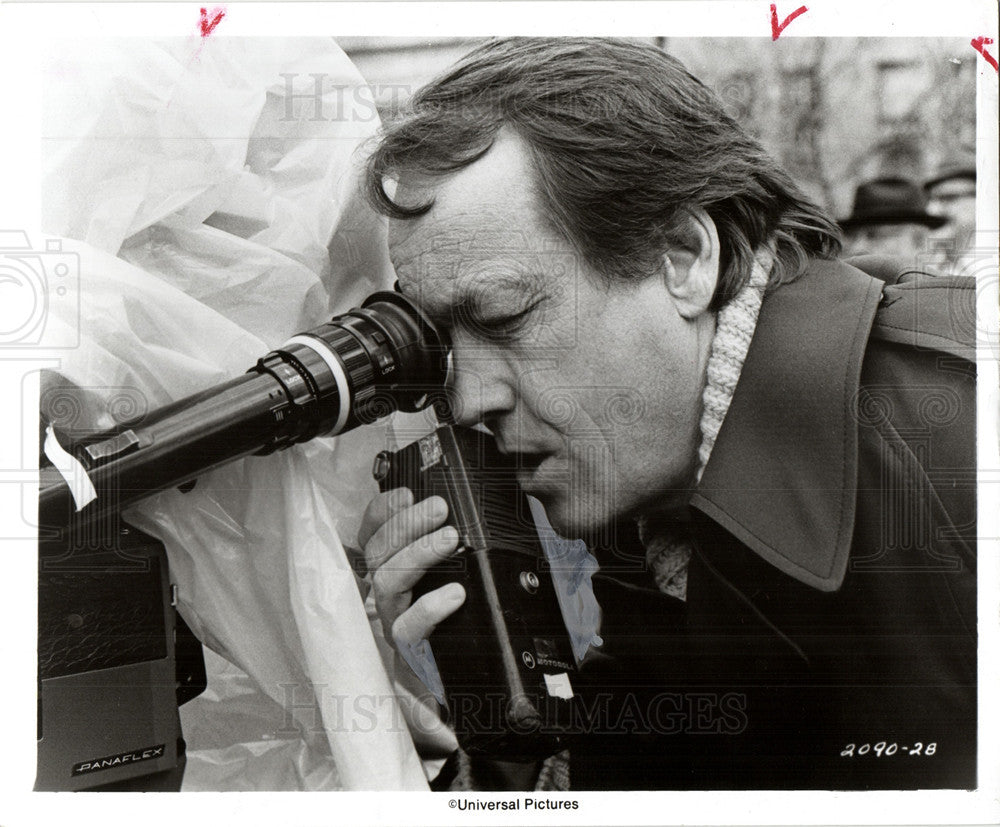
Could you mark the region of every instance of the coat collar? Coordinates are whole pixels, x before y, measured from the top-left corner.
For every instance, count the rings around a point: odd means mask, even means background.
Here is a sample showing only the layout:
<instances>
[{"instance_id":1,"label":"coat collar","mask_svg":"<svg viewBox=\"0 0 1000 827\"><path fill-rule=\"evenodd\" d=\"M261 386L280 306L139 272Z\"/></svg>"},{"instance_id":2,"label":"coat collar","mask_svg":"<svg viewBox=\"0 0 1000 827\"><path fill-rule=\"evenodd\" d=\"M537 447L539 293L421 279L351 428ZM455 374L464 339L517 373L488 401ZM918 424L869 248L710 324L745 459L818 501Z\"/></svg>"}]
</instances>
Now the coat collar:
<instances>
[{"instance_id":1,"label":"coat collar","mask_svg":"<svg viewBox=\"0 0 1000 827\"><path fill-rule=\"evenodd\" d=\"M837 590L844 578L853 535L856 494L858 437L855 405L864 353L880 299L883 283L842 262L814 261L803 275L766 295L740 379L710 458L691 503L775 567L806 584L825 591Z\"/></svg>"}]
</instances>

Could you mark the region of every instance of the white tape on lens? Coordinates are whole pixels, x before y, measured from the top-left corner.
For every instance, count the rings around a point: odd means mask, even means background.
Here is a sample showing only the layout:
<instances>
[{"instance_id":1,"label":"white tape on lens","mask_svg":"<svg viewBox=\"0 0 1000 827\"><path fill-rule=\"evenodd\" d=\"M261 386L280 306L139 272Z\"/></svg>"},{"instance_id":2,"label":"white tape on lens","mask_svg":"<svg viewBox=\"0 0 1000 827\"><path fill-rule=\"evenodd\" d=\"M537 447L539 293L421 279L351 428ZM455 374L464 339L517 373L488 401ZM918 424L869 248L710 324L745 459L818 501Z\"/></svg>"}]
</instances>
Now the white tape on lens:
<instances>
[{"instance_id":1,"label":"white tape on lens","mask_svg":"<svg viewBox=\"0 0 1000 827\"><path fill-rule=\"evenodd\" d=\"M43 449L46 456L63 478L68 486L74 501L76 511L80 511L88 504L97 498L97 493L84 466L60 445L51 425L46 430L45 439Z\"/></svg>"}]
</instances>

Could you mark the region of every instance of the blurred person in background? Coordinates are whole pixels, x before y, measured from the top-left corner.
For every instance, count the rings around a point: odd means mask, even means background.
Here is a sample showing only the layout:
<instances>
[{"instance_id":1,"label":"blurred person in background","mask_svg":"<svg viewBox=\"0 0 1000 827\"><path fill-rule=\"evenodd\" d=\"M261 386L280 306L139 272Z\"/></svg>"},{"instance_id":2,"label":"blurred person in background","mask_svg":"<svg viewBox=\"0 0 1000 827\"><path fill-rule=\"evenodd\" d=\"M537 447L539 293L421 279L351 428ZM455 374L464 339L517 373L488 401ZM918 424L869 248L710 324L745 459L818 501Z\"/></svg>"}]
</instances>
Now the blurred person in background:
<instances>
[{"instance_id":1,"label":"blurred person in background","mask_svg":"<svg viewBox=\"0 0 1000 827\"><path fill-rule=\"evenodd\" d=\"M972 253L976 223L976 170L974 156L962 158L951 159L941 164L932 178L925 182L923 186L928 199L928 212L947 221L940 228L930 233L929 242L936 254L935 265L956 273L967 263Z\"/></svg>"},{"instance_id":2,"label":"blurred person in background","mask_svg":"<svg viewBox=\"0 0 1000 827\"><path fill-rule=\"evenodd\" d=\"M903 178L880 178L859 184L856 191L851 215L840 222L845 238L845 250L848 255L872 254L896 257L912 263L926 252L929 233L945 226L947 219L940 215L931 214L922 188L916 183Z\"/></svg>"}]
</instances>

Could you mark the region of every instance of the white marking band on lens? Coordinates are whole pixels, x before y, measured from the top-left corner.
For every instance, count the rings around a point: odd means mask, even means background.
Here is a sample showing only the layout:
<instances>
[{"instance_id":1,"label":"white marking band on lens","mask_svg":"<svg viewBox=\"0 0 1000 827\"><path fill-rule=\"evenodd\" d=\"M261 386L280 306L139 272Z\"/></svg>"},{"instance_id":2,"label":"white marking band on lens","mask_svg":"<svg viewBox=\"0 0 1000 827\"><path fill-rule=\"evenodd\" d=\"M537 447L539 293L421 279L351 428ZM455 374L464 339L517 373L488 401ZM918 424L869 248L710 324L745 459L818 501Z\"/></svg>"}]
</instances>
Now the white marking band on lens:
<instances>
[{"instance_id":1,"label":"white marking band on lens","mask_svg":"<svg viewBox=\"0 0 1000 827\"><path fill-rule=\"evenodd\" d=\"M285 345L298 344L310 349L318 355L326 364L333 374L338 389L340 405L337 420L330 435L336 435L340 433L346 423L351 407L351 400L348 379L342 363L335 351L320 339L304 335L297 335L288 340Z\"/></svg>"},{"instance_id":2,"label":"white marking band on lens","mask_svg":"<svg viewBox=\"0 0 1000 827\"><path fill-rule=\"evenodd\" d=\"M51 425L47 429L43 449L44 453L66 482L74 501L77 513L97 497L96 491L83 465L60 445Z\"/></svg>"}]
</instances>

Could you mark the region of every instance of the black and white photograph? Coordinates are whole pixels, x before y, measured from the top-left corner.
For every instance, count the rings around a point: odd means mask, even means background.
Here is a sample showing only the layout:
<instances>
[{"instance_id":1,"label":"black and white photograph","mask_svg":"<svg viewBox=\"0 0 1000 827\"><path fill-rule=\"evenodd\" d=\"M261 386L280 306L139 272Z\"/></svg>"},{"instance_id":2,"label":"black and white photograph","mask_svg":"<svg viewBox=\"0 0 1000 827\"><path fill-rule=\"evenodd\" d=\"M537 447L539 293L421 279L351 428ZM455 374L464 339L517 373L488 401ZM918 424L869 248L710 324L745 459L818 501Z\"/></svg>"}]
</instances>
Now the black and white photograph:
<instances>
[{"instance_id":1,"label":"black and white photograph","mask_svg":"<svg viewBox=\"0 0 1000 827\"><path fill-rule=\"evenodd\" d=\"M329 824L997 823L1000 538L997 7L993 4L669 2L458 3L12 4L0 9L9 122L0 225L0 362L6 398L0 518L7 558L3 623L5 759L0 823L207 822Z\"/></svg>"}]
</instances>

